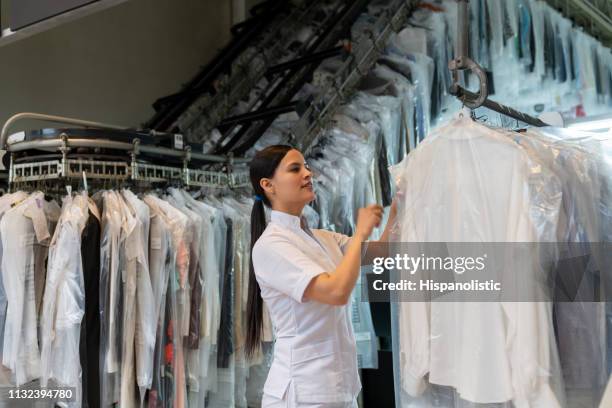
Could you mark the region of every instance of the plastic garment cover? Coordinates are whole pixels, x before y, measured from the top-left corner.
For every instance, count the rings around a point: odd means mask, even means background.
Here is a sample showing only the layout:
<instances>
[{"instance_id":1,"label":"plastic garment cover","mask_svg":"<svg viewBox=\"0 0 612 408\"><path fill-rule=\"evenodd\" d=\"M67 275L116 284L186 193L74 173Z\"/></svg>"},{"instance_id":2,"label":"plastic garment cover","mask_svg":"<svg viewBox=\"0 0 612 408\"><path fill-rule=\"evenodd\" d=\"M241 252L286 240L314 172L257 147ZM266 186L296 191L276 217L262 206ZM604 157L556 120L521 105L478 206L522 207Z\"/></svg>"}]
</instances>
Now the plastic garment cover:
<instances>
[{"instance_id":1,"label":"plastic garment cover","mask_svg":"<svg viewBox=\"0 0 612 408\"><path fill-rule=\"evenodd\" d=\"M421 140L428 134L431 121L431 110L432 86L435 70L435 62L429 55L413 52L409 44L411 32L410 29L404 29L391 37L387 47L387 53L404 59L409 64L411 75L411 81L417 90L416 95L416 127L418 135L418 139Z\"/></svg>"},{"instance_id":2,"label":"plastic garment cover","mask_svg":"<svg viewBox=\"0 0 612 408\"><path fill-rule=\"evenodd\" d=\"M100 394L102 398L101 406L108 406L118 402L120 397L120 373L121 356L120 341L122 337L121 286L120 251L120 246L122 223L122 213L120 204L115 193L111 191L106 191L102 193L103 209L101 224L102 228L100 246L100 310L101 332L100 347L101 353L100 360L101 376Z\"/></svg>"},{"instance_id":3,"label":"plastic garment cover","mask_svg":"<svg viewBox=\"0 0 612 408\"><path fill-rule=\"evenodd\" d=\"M250 249L250 211L253 205L253 201L249 199L242 200L238 200L234 197L225 197L224 204L237 212L235 227L235 276L234 307L235 312L234 327L235 338L234 349L235 349L234 358L235 365L234 370L235 380L234 389L236 406L243 407L247 407L246 397L248 370L248 363L245 357L244 350L246 327L246 308L248 296L248 279L250 260L249 247Z\"/></svg>"},{"instance_id":4,"label":"plastic garment cover","mask_svg":"<svg viewBox=\"0 0 612 408\"><path fill-rule=\"evenodd\" d=\"M189 291L185 306L188 313L183 314L183 328L185 336L188 388L190 390L199 390L200 354L198 350L199 346L202 293L201 264L201 259L200 246L202 231L202 216L188 208L186 205L184 196L176 189L172 188L168 190L170 194L165 199L189 218L191 230L192 239L189 245L190 256L188 285Z\"/></svg>"},{"instance_id":5,"label":"plastic garment cover","mask_svg":"<svg viewBox=\"0 0 612 408\"><path fill-rule=\"evenodd\" d=\"M0 268L0 360L2 357L2 351L4 344L4 334L7 306L7 297L3 281L3 275ZM24 200L29 195L26 193L21 191L10 194L6 194L0 197L0 219L14 204ZM0 366L0 384L10 384L10 371L3 366ZM2 242L0 238L0 260L3 254L2 247Z\"/></svg>"},{"instance_id":6,"label":"plastic garment cover","mask_svg":"<svg viewBox=\"0 0 612 408\"><path fill-rule=\"evenodd\" d=\"M161 406L164 401L172 400L171 396L166 395L162 375L165 371L164 365L165 359L164 332L166 317L166 307L168 292L168 283L170 277L174 278L175 262L172 250L171 233L161 214L156 207L150 207L150 223L149 270L153 295L153 312L156 324L155 345L153 360L153 376L151 388L149 395L149 407Z\"/></svg>"},{"instance_id":7,"label":"plastic garment cover","mask_svg":"<svg viewBox=\"0 0 612 408\"><path fill-rule=\"evenodd\" d=\"M610 262L608 254L599 250L596 243L610 241L606 234L612 225L610 216L609 181L612 174L612 167L606 156L611 141L599 135L574 131L567 129L542 128L537 130L531 130L525 135L512 135L513 139L526 148L534 156L549 164L562 181L563 194L562 211L557 234L560 242L570 242L575 244L567 249L577 253L562 254L569 259L576 259L583 253L591 254L590 261L582 275L557 276L556 280L562 288L573 288L562 292L571 296L574 302L555 301L555 325L568 406L583 404L595 406L600 397L608 377L607 350L606 340L607 336L605 302L590 302L593 293L606 293L608 288L601 286L600 282L607 282ZM579 337L568 333L581 333Z\"/></svg>"},{"instance_id":8,"label":"plastic garment cover","mask_svg":"<svg viewBox=\"0 0 612 408\"><path fill-rule=\"evenodd\" d=\"M187 386L186 381L184 343L182 339L185 334L184 315L189 309L185 301L188 291L189 243L188 218L179 210L175 208L167 202L151 194L147 194L142 200L149 206L151 212L161 216L169 230L171 238L171 244L174 263L174 270L170 273L168 291L166 297L166 318L169 329L165 330L167 348L171 350L172 364L168 367L173 376L173 382L166 394L172 393L173 398L164 400L182 406L186 403Z\"/></svg>"},{"instance_id":9,"label":"plastic garment cover","mask_svg":"<svg viewBox=\"0 0 612 408\"><path fill-rule=\"evenodd\" d=\"M400 158L401 134L402 124L402 108L401 99L397 97L381 95L382 96L375 96L365 92L361 92L356 95L353 101L356 105L376 113L379 118L378 122L381 126L386 146L386 152L388 163L393 164L398 163Z\"/></svg>"},{"instance_id":10,"label":"plastic garment cover","mask_svg":"<svg viewBox=\"0 0 612 408\"><path fill-rule=\"evenodd\" d=\"M467 403L488 404L511 403L518 407L542 406L555 407L563 404L558 357L556 353L552 316L552 304L544 302L405 302L392 304L396 389L398 406L462 406ZM393 241L400 242L555 242L561 195L560 182L547 168L531 159L525 151L502 134L465 118L458 118L434 132L399 165L391 169L402 198L398 204L398 224ZM516 259L513 268L538 268L537 259ZM534 274L542 273L533 269Z\"/></svg>"},{"instance_id":11,"label":"plastic garment cover","mask_svg":"<svg viewBox=\"0 0 612 408\"><path fill-rule=\"evenodd\" d=\"M217 338L216 357L211 363L215 365L216 371L215 384L209 395L209 403L211 407L220 407L234 404L235 398L235 365L233 356L234 352L235 336L234 324L235 314L235 278L236 230L234 225L236 221L236 212L215 197L209 197L209 203L213 203L222 211L226 228L224 256L222 260L222 267L220 277L221 308L219 326Z\"/></svg>"},{"instance_id":12,"label":"plastic garment cover","mask_svg":"<svg viewBox=\"0 0 612 408\"><path fill-rule=\"evenodd\" d=\"M202 323L205 324L202 328L203 335L200 342L201 364L200 399L205 397L207 391L216 389L216 357L215 353L221 313L221 284L220 280L221 272L221 264L224 260L223 246L226 239L226 225L221 210L203 202L199 202L210 214L206 217L205 228L203 234L208 237L205 250L202 256L204 260L204 306Z\"/></svg>"},{"instance_id":13,"label":"plastic garment cover","mask_svg":"<svg viewBox=\"0 0 612 408\"><path fill-rule=\"evenodd\" d=\"M135 330L136 380L140 390L140 400L144 400L145 389L151 389L153 370L153 355L155 344L156 320L154 295L151 280L148 257L149 253L150 213L147 204L140 200L130 190L122 190L122 196L127 204L127 208L137 221L135 228L135 239L127 242L126 246L136 259L136 309Z\"/></svg>"},{"instance_id":14,"label":"plastic garment cover","mask_svg":"<svg viewBox=\"0 0 612 408\"><path fill-rule=\"evenodd\" d=\"M81 366L79 360L73 357L79 354L80 328L85 309L85 295L81 254L81 234L88 217L88 197L84 194L73 197L65 197L61 215L50 245L49 256L41 320L41 387L47 387L49 379L59 386L75 387L75 400L67 405L76 407L81 406Z\"/></svg>"},{"instance_id":15,"label":"plastic garment cover","mask_svg":"<svg viewBox=\"0 0 612 408\"><path fill-rule=\"evenodd\" d=\"M198 340L197 346L188 351L189 391L190 405L200 406L204 404L206 393L209 388L209 371L210 357L213 344L213 332L216 340L220 311L219 294L219 275L217 255L214 248L215 232L213 224L216 210L205 203L195 200L186 191L172 190L174 196L181 194L185 206L200 216L200 237L197 243L199 247L199 277L202 287L201 292L199 328L197 336Z\"/></svg>"},{"instance_id":16,"label":"plastic garment cover","mask_svg":"<svg viewBox=\"0 0 612 408\"><path fill-rule=\"evenodd\" d=\"M120 405L125 406L137 406L136 388L133 386L136 381L136 368L134 362L136 358L135 341L136 334L137 306L138 262L143 250L139 241L141 236L140 229L140 220L131 211L119 192L115 192L122 223L120 238L120 249L121 297L122 312L119 316L122 320L121 353L121 364Z\"/></svg>"},{"instance_id":17,"label":"plastic garment cover","mask_svg":"<svg viewBox=\"0 0 612 408\"><path fill-rule=\"evenodd\" d=\"M59 207L54 203L47 203L42 192L35 192L6 212L0 223L0 233L2 237L2 246L5 254L13 254L2 258L2 277L7 299L7 305L2 362L4 366L11 370L14 383L19 386L39 377L41 373L39 341L37 331L39 306L37 308L38 292L42 296L44 285L46 250L54 225L59 217Z\"/></svg>"}]
</instances>

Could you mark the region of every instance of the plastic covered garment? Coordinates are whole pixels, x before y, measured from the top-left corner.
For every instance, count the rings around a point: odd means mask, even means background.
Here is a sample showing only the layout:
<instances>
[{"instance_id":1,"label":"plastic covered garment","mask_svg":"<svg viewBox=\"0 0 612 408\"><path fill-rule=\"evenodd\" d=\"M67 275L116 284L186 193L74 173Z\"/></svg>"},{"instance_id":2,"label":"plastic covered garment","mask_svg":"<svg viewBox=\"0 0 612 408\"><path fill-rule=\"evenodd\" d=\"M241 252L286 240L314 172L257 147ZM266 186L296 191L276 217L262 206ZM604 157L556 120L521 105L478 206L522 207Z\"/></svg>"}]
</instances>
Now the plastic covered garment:
<instances>
[{"instance_id":1,"label":"plastic covered garment","mask_svg":"<svg viewBox=\"0 0 612 408\"><path fill-rule=\"evenodd\" d=\"M598 242L611 242L606 232L612 230L611 207L609 192L612 169L610 162L612 142L605 136L566 129L544 128L528 131L526 135L514 134L508 135L541 161L549 165L562 182L563 195L560 221L557 233L559 242L574 243L565 250L571 253L561 254L568 259L577 259L585 253L591 254L590 261L584 270L570 274L566 273L554 277L564 297L554 298L555 325L568 406L588 405L595 406L599 400L608 378L607 347L606 341L609 332L606 328L606 303L592 298L594 293L608 293L610 258L605 249L598 246ZM574 301L566 302L565 295ZM580 332L579 336L566 335Z\"/></svg>"},{"instance_id":2,"label":"plastic covered garment","mask_svg":"<svg viewBox=\"0 0 612 408\"><path fill-rule=\"evenodd\" d=\"M172 375L172 381L165 391L165 403L172 403L182 406L187 403L187 390L185 366L185 353L182 338L184 334L184 315L190 306L184 303L187 297L188 287L189 250L188 217L167 202L152 194L148 194L142 198L149 207L150 211L161 217L170 234L171 242L171 251L173 264L169 276L168 290L166 294L164 339L165 345L166 365L168 373ZM171 394L171 399L167 396Z\"/></svg>"},{"instance_id":3,"label":"plastic covered garment","mask_svg":"<svg viewBox=\"0 0 612 408\"><path fill-rule=\"evenodd\" d=\"M68 406L80 407L82 391L81 381L82 375L80 361L74 358L79 352L80 331L81 321L85 312L85 295L81 249L81 235L88 218L88 199L86 194L81 194L74 197L69 196L65 197L60 218L50 245L49 256L41 319L41 387L47 387L49 380L53 380L55 385L75 388L75 399Z\"/></svg>"},{"instance_id":4,"label":"plastic covered garment","mask_svg":"<svg viewBox=\"0 0 612 408\"><path fill-rule=\"evenodd\" d=\"M149 269L154 303L152 311L154 315L156 324L155 345L153 359L153 375L151 389L149 393L149 407L161 406L163 402L172 399L171 395L166 395L162 373L164 373L165 357L164 336L166 325L166 309L169 281L170 277L174 277L175 269L175 261L172 251L170 230L159 211L154 207L150 207L150 222Z\"/></svg>"},{"instance_id":5,"label":"plastic covered garment","mask_svg":"<svg viewBox=\"0 0 612 408\"><path fill-rule=\"evenodd\" d=\"M236 384L235 361L235 346L236 336L234 323L236 312L235 304L236 300L235 296L236 270L236 233L235 225L238 216L236 211L215 198L211 197L208 203L217 207L222 213L223 221L226 225L225 248L223 252L220 287L221 299L220 317L216 345L216 358L210 362L215 368L215 384L209 395L209 407L220 407L233 404L236 398L235 388Z\"/></svg>"},{"instance_id":6,"label":"plastic covered garment","mask_svg":"<svg viewBox=\"0 0 612 408\"><path fill-rule=\"evenodd\" d=\"M202 216L188 208L185 202L185 197L176 189L172 188L168 190L170 194L164 199L188 217L191 240L189 244L190 257L187 298L185 300L185 311L182 315L182 331L184 335L185 343L185 348L187 384L188 390L199 390L200 354L198 350L199 346L200 332L200 324L202 296L201 262L200 243L202 231Z\"/></svg>"},{"instance_id":7,"label":"plastic covered garment","mask_svg":"<svg viewBox=\"0 0 612 408\"><path fill-rule=\"evenodd\" d=\"M9 253L13 256L2 256L2 278L7 297L7 305L2 362L12 373L14 383L18 386L40 377L41 371L39 340L37 331L39 311L37 303L40 295L41 302L44 285L46 250L55 224L59 217L60 210L56 203L47 203L44 199L44 193L38 192L32 194L5 213L0 223L0 233L2 237L2 246L5 254Z\"/></svg>"},{"instance_id":8,"label":"plastic covered garment","mask_svg":"<svg viewBox=\"0 0 612 408\"><path fill-rule=\"evenodd\" d=\"M378 122L382 129L382 133L385 140L387 160L389 164L394 164L398 163L400 159L401 131L403 125L402 108L402 99L398 97L381 95L377 96L364 92L359 92L352 102L363 109L369 110L375 113L378 117Z\"/></svg>"},{"instance_id":9,"label":"plastic covered garment","mask_svg":"<svg viewBox=\"0 0 612 408\"><path fill-rule=\"evenodd\" d=\"M199 328L197 346L188 351L188 365L190 365L190 377L194 374L195 378L189 380L189 392L190 404L200 406L204 404L210 382L209 373L210 358L213 344L216 340L220 311L218 255L215 251L214 245L215 241L215 229L214 222L216 215L216 209L202 202L195 200L186 191L171 190L174 196L180 193L186 207L198 214L201 218L200 238L197 243L199 247L199 277L202 286L201 293Z\"/></svg>"},{"instance_id":10,"label":"plastic covered garment","mask_svg":"<svg viewBox=\"0 0 612 408\"><path fill-rule=\"evenodd\" d=\"M432 86L435 68L435 62L430 56L415 51L411 44L411 28L407 28L391 36L387 49L387 53L404 59L410 68L411 75L410 80L417 89L416 96L416 108L415 112L416 120L416 128L419 140L422 140L429 132L431 120L431 104Z\"/></svg>"},{"instance_id":11,"label":"plastic covered garment","mask_svg":"<svg viewBox=\"0 0 612 408\"><path fill-rule=\"evenodd\" d=\"M2 352L4 344L4 334L7 306L7 297L3 281L3 276L0 263L0 362L2 358ZM4 195L0 197L0 218L15 204L27 198L28 194L21 191ZM0 384L10 384L10 370L3 366L0 366ZM0 260L3 253L1 238L0 241Z\"/></svg>"},{"instance_id":12,"label":"plastic covered garment","mask_svg":"<svg viewBox=\"0 0 612 408\"><path fill-rule=\"evenodd\" d=\"M136 221L134 233L134 239L130 238L126 243L126 249L135 261L136 284L135 333L134 341L136 366L136 381L140 389L140 400L144 402L145 390L151 388L153 372L153 355L155 344L156 318L153 292L148 260L149 250L150 218L149 207L129 190L123 190L122 195L129 211Z\"/></svg>"},{"instance_id":13,"label":"plastic covered garment","mask_svg":"<svg viewBox=\"0 0 612 408\"><path fill-rule=\"evenodd\" d=\"M547 302L403 302L392 305L397 405L402 407L461 406L466 403L487 404L507 403L517 407L545 406L550 407L563 406L564 400L552 320L552 305ZM460 117L430 134L402 163L391 169L401 198L398 204L398 223L393 242L555 242L561 197L560 181L545 166L532 160L525 150L499 132L465 118ZM533 274L540 274L538 259L514 259L515 265L506 268L533 268Z\"/></svg>"},{"instance_id":14,"label":"plastic covered garment","mask_svg":"<svg viewBox=\"0 0 612 408\"><path fill-rule=\"evenodd\" d=\"M121 299L120 242L121 238L122 220L120 204L115 193L111 191L102 192L103 210L101 224L102 228L100 246L100 311L101 331L100 348L101 352L100 361L101 376L100 394L102 398L101 406L108 406L118 402L120 397L120 366L121 362L120 341L122 334L122 324L120 303Z\"/></svg>"}]
</instances>

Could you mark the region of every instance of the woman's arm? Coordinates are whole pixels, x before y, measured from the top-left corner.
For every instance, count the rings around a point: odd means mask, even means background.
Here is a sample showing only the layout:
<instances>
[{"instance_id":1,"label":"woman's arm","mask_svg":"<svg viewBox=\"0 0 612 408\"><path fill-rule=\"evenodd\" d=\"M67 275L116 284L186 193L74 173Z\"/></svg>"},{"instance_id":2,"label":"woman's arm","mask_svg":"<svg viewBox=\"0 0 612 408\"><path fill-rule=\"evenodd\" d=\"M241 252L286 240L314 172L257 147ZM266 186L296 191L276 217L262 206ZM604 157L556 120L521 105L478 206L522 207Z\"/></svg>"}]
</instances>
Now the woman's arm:
<instances>
[{"instance_id":1,"label":"woman's arm","mask_svg":"<svg viewBox=\"0 0 612 408\"><path fill-rule=\"evenodd\" d=\"M343 258L336 270L330 273L322 273L318 275L311 280L304 293L304 299L317 301L322 303L334 305L343 305L347 303L358 278L361 264L361 242L366 241L370 235L374 227L379 226L382 215L382 207L377 205L373 205L359 210L356 231L347 247Z\"/></svg>"}]
</instances>

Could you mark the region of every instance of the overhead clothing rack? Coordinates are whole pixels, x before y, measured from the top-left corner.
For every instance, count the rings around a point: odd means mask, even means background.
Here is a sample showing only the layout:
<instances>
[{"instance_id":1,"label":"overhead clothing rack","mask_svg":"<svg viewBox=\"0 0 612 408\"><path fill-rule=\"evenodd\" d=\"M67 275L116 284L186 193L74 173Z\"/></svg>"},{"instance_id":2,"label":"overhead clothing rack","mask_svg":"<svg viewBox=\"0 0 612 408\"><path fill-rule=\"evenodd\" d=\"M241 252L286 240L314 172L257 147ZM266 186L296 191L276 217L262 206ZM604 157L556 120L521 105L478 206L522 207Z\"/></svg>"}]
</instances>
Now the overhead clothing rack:
<instances>
[{"instance_id":1,"label":"overhead clothing rack","mask_svg":"<svg viewBox=\"0 0 612 408\"><path fill-rule=\"evenodd\" d=\"M366 0L351 1L343 0L332 3L320 0L290 6L269 19L268 27L262 29L259 35L253 35L242 43L242 50L234 49L235 62L228 61L224 69L218 69L214 62L205 68L199 76L207 78L208 85L186 86L184 91L174 96L189 96L197 99L187 107L177 99L167 99L168 105L165 109L170 109L170 105L177 105L173 122L164 127L150 121L149 126L157 130L180 132L190 141L201 141L208 138L212 130L219 129L224 137L210 152L222 155L231 151L240 156L263 134L278 115L294 111L300 116L309 105L309 101L292 101L300 88L309 81L314 71L323 60L338 56L348 60L357 46L350 39L350 28L370 2ZM231 110L258 86L263 90L257 99L248 101L248 108L228 118ZM227 47L222 54L229 52ZM405 3L417 3L411 0Z\"/></svg>"},{"instance_id":2,"label":"overhead clothing rack","mask_svg":"<svg viewBox=\"0 0 612 408\"><path fill-rule=\"evenodd\" d=\"M9 118L0 132L0 143L10 155L9 184L64 179L78 179L83 177L96 180L133 181L153 183L166 182L178 182L187 186L202 187L244 187L250 185L247 171L234 171L234 165L246 163L248 159L200 153L202 146L184 143L181 135L171 134L154 131L137 131L118 126L58 116L33 113L20 113ZM87 127L83 129L45 129L41 131L20 132L14 135L16 141L9 143L8 131L18 120L31 119ZM225 171L201 170L202 166L208 164L224 164ZM166 164L178 164L173 167Z\"/></svg>"},{"instance_id":3,"label":"overhead clothing rack","mask_svg":"<svg viewBox=\"0 0 612 408\"><path fill-rule=\"evenodd\" d=\"M283 56L292 47L291 40L303 26L302 22L315 21L329 4L322 0L313 0L294 7L289 2L279 1L264 2L249 23L240 23L238 32L230 44L190 82L185 86L183 91L157 101L154 106L158 112L145 126L164 131L177 130L185 134L189 140L198 141L197 135L206 135L216 127L228 114L233 106L250 92L253 88L264 76L273 74L286 75L282 70ZM324 27L329 25L329 19L323 19L312 35L318 36ZM299 54L306 54L305 48L295 51Z\"/></svg>"},{"instance_id":4,"label":"overhead clothing rack","mask_svg":"<svg viewBox=\"0 0 612 408\"><path fill-rule=\"evenodd\" d=\"M345 1L344 6L340 12L334 16L314 43L307 48L306 55L327 49L335 44L340 40L346 38L352 24L369 3L367 0ZM293 99L295 95L310 78L318 64L314 63L303 66L299 66L289 70L264 97L258 105L258 108L287 104ZM219 143L213 153L222 154L232 151L239 156L247 151L263 134L269 127L278 115L271 115L256 126L251 123L243 126L236 132L227 132Z\"/></svg>"},{"instance_id":5,"label":"overhead clothing rack","mask_svg":"<svg viewBox=\"0 0 612 408\"><path fill-rule=\"evenodd\" d=\"M291 133L293 142L306 152L314 143L321 130L331 119L336 110L354 90L358 83L369 71L380 56L391 33L399 31L403 26L411 12L417 5L419 1L407 0L400 0L394 2L378 19L370 36L366 36L353 43L350 58L346 60L335 76L334 83L327 92L320 95L309 107L292 129ZM380 33L376 36L372 32Z\"/></svg>"},{"instance_id":6,"label":"overhead clothing rack","mask_svg":"<svg viewBox=\"0 0 612 408\"><path fill-rule=\"evenodd\" d=\"M458 5L457 20L457 32L455 54L455 59L449 61L449 68L453 75L453 83L450 88L449 93L455 96L467 107L471 109L475 109L484 106L494 111L520 121L536 127L543 127L548 125L543 121L509 107L488 99L489 91L486 73L479 64L474 61L468 56L469 32L469 17L468 4L469 0L457 0ZM463 88L460 84L460 72L468 70L477 76L479 83L479 89L478 93L471 92Z\"/></svg>"}]
</instances>

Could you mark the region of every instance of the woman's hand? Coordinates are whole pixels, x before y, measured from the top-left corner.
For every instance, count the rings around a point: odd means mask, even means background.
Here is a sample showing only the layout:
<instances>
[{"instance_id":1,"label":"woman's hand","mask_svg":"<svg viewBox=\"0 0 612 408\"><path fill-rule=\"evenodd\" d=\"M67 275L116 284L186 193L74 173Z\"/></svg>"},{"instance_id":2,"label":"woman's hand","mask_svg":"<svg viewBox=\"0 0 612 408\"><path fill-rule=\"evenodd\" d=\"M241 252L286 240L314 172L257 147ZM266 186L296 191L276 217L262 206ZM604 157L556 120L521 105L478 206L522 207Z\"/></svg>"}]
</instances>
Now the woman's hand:
<instances>
[{"instance_id":1,"label":"woman's hand","mask_svg":"<svg viewBox=\"0 0 612 408\"><path fill-rule=\"evenodd\" d=\"M383 212L383 207L379 205L371 205L364 208L359 209L358 215L355 235L359 238L360 241L366 241L369 237L375 227L379 226L382 218Z\"/></svg>"}]
</instances>

